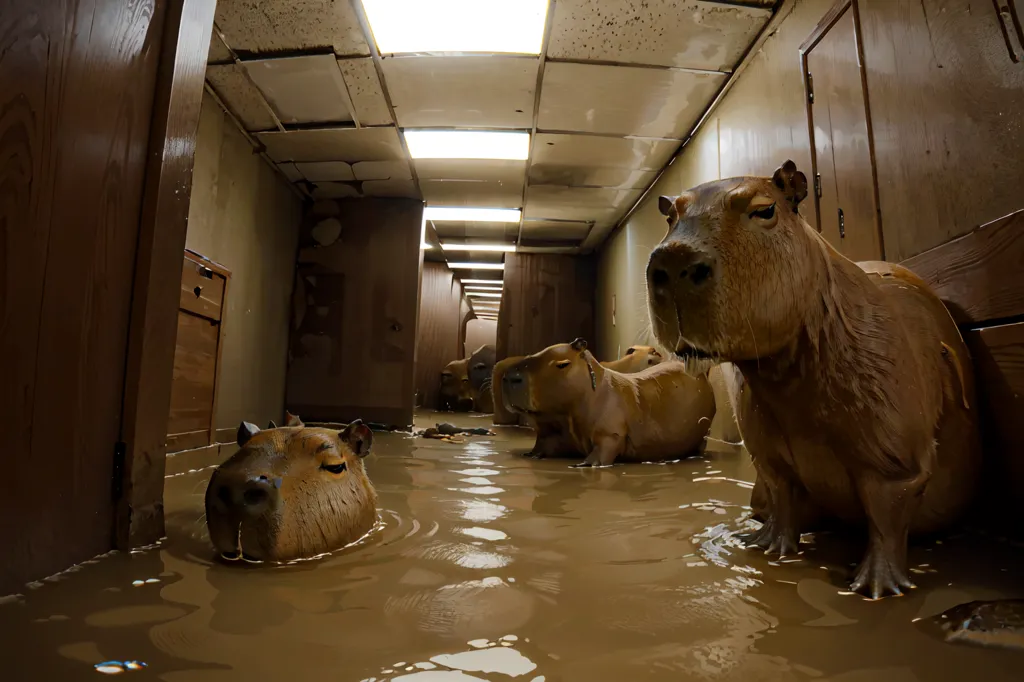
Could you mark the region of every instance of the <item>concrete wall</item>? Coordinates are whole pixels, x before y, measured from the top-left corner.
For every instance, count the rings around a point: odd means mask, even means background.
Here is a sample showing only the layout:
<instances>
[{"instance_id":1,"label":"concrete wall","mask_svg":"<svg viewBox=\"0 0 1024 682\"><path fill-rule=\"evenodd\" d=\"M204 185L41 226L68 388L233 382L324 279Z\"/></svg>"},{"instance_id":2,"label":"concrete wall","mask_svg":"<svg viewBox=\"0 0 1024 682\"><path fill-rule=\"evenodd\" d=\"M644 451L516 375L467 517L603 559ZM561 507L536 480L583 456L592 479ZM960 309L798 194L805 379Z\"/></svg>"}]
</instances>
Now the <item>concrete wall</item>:
<instances>
[{"instance_id":1,"label":"concrete wall","mask_svg":"<svg viewBox=\"0 0 1024 682\"><path fill-rule=\"evenodd\" d=\"M208 94L203 101L198 137L186 247L228 267L231 272L226 301L216 423L218 429L234 429L242 419L264 426L269 419L283 419L290 308L302 202L281 177L264 162Z\"/></svg>"}]
</instances>

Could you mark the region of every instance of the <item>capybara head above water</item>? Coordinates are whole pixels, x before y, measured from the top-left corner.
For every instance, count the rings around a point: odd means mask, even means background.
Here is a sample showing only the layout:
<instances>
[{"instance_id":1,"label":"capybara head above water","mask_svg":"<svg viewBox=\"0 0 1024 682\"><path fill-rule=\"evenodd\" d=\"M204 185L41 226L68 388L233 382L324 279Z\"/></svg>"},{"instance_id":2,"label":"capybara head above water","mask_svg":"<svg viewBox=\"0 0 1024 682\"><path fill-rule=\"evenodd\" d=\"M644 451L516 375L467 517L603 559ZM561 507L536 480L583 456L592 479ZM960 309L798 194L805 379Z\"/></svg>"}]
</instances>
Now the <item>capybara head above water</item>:
<instances>
[{"instance_id":1,"label":"capybara head above water","mask_svg":"<svg viewBox=\"0 0 1024 682\"><path fill-rule=\"evenodd\" d=\"M816 253L820 256L822 245L796 211L807 194L807 178L789 160L769 178L753 177L732 178L703 184L675 198L661 197L658 206L670 225L666 237L651 254L647 270L648 299L652 323L658 342L704 370L716 360L743 361L771 355L791 344L813 309L821 304L816 270L808 265Z\"/></svg>"},{"instance_id":2,"label":"capybara head above water","mask_svg":"<svg viewBox=\"0 0 1024 682\"><path fill-rule=\"evenodd\" d=\"M507 369L504 375L502 390L505 401L518 411L526 413L568 413L585 393L595 391L594 360L587 351L587 342L581 338L569 343L557 344L522 359Z\"/></svg>"},{"instance_id":3,"label":"capybara head above water","mask_svg":"<svg viewBox=\"0 0 1024 682\"><path fill-rule=\"evenodd\" d=\"M285 561L313 556L337 549L360 538L371 529L376 519L376 494L365 472L363 458L370 452L373 436L369 428L358 420L341 431L300 426L263 430L243 421L238 430L239 451L213 471L206 493L207 527L214 546L224 559Z\"/></svg>"},{"instance_id":4,"label":"capybara head above water","mask_svg":"<svg viewBox=\"0 0 1024 682\"><path fill-rule=\"evenodd\" d=\"M467 410L472 407L473 391L469 375L469 358L448 363L442 371L440 383L440 397L442 409L456 409Z\"/></svg>"}]
</instances>

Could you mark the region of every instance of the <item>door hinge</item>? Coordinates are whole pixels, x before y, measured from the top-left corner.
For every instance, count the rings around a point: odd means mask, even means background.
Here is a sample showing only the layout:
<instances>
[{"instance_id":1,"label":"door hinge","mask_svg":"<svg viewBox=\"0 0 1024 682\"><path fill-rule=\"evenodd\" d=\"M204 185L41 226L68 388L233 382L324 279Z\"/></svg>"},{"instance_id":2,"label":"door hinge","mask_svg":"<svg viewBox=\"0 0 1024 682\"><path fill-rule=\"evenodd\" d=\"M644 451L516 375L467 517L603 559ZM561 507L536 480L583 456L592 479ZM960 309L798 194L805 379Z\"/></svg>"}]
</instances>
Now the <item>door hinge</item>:
<instances>
[{"instance_id":1,"label":"door hinge","mask_svg":"<svg viewBox=\"0 0 1024 682\"><path fill-rule=\"evenodd\" d=\"M814 179L814 188L815 194L817 198L821 198L822 196L821 176L820 173L816 173Z\"/></svg>"},{"instance_id":2,"label":"door hinge","mask_svg":"<svg viewBox=\"0 0 1024 682\"><path fill-rule=\"evenodd\" d=\"M840 207L838 210L838 222L840 238L843 239L845 238L845 223L843 210Z\"/></svg>"},{"instance_id":3,"label":"door hinge","mask_svg":"<svg viewBox=\"0 0 1024 682\"><path fill-rule=\"evenodd\" d=\"M124 490L124 474L127 448L126 443L122 441L118 441L115 445L114 452L114 456L112 490L112 494L114 501L118 501L122 498Z\"/></svg>"},{"instance_id":4,"label":"door hinge","mask_svg":"<svg viewBox=\"0 0 1024 682\"><path fill-rule=\"evenodd\" d=\"M814 103L814 99L813 78L812 74L808 72L807 77L807 91L808 101L812 104Z\"/></svg>"}]
</instances>

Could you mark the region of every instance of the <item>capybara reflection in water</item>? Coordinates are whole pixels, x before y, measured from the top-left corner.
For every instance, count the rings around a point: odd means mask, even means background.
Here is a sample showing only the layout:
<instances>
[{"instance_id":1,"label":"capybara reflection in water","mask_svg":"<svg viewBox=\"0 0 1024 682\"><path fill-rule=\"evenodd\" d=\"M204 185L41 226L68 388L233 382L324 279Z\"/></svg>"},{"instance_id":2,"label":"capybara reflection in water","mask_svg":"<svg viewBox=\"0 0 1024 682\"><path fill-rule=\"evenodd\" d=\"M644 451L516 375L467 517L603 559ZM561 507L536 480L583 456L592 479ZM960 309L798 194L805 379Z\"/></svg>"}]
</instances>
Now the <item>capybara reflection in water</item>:
<instances>
[{"instance_id":1,"label":"capybara reflection in water","mask_svg":"<svg viewBox=\"0 0 1024 682\"><path fill-rule=\"evenodd\" d=\"M664 359L660 352L652 346L636 345L628 348L625 354L619 359L600 363L606 368L626 374L639 372L661 363Z\"/></svg>"},{"instance_id":2,"label":"capybara reflection in water","mask_svg":"<svg viewBox=\"0 0 1024 682\"><path fill-rule=\"evenodd\" d=\"M209 482L205 499L208 531L214 546L224 559L285 561L314 556L340 548L364 536L375 525L377 495L365 472L363 459L369 454L373 438L371 430L359 420L340 431L303 425L262 430L244 421L238 431L239 451L215 470Z\"/></svg>"},{"instance_id":3,"label":"capybara reflection in water","mask_svg":"<svg viewBox=\"0 0 1024 682\"><path fill-rule=\"evenodd\" d=\"M962 513L974 493L980 462L972 367L967 348L944 305L922 280L904 267L875 262L857 264L843 257L797 214L797 206L807 196L807 178L789 160L770 178L734 178L704 184L675 198L661 197L658 205L670 224L667 236L651 254L647 272L650 313L658 341L699 373L718 361L731 362L742 376L736 401L739 426L766 495L766 521L750 542L772 553L796 554L801 530L820 513L867 527L868 547L851 587L875 598L914 587L907 570L907 533L933 531L946 526Z\"/></svg>"},{"instance_id":4,"label":"capybara reflection in water","mask_svg":"<svg viewBox=\"0 0 1024 682\"><path fill-rule=\"evenodd\" d=\"M572 439L578 452L587 458L581 466L607 466L617 461L655 461L679 458L701 451L716 408L713 393L705 377L690 377L680 363L662 363L635 374L622 374L604 367L589 353L585 339L577 339L573 343L557 344L517 362L505 371L502 389L505 399L514 409L538 418L554 417L565 421L560 433Z\"/></svg>"}]
</instances>

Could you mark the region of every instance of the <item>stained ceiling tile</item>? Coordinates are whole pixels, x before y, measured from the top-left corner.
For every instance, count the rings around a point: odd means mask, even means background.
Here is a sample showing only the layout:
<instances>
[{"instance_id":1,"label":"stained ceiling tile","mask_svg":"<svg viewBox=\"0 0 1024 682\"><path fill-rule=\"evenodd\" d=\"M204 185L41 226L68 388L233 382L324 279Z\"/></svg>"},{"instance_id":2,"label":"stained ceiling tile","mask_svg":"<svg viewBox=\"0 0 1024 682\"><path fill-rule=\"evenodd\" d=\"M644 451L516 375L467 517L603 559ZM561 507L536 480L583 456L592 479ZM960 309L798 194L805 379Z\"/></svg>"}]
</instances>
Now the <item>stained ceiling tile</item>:
<instances>
[{"instance_id":1,"label":"stained ceiling tile","mask_svg":"<svg viewBox=\"0 0 1024 682\"><path fill-rule=\"evenodd\" d=\"M360 124L366 126L384 125L393 123L378 75L371 58L357 58L353 59L340 59L339 64L349 91Z\"/></svg>"},{"instance_id":2,"label":"stained ceiling tile","mask_svg":"<svg viewBox=\"0 0 1024 682\"><path fill-rule=\"evenodd\" d=\"M361 181L374 180L411 180L412 176L409 164L403 160L395 161L371 161L359 162L353 165L353 171L356 179Z\"/></svg>"},{"instance_id":3,"label":"stained ceiling tile","mask_svg":"<svg viewBox=\"0 0 1024 682\"><path fill-rule=\"evenodd\" d=\"M326 161L324 162L306 162L294 164L303 177L312 182L350 182L356 179L353 172L352 167L349 163L337 161Z\"/></svg>"},{"instance_id":4,"label":"stained ceiling tile","mask_svg":"<svg viewBox=\"0 0 1024 682\"><path fill-rule=\"evenodd\" d=\"M552 33L547 53L549 57L634 63L716 70L730 70L737 65L748 46L771 16L770 10L688 0L645 0L641 2L609 2L605 0L559 0L555 5Z\"/></svg>"},{"instance_id":5,"label":"stained ceiling tile","mask_svg":"<svg viewBox=\"0 0 1024 682\"><path fill-rule=\"evenodd\" d=\"M420 180L428 179L473 180L513 183L522 183L525 176L526 161L517 160L442 159L441 159L420 159L413 162Z\"/></svg>"},{"instance_id":6,"label":"stained ceiling tile","mask_svg":"<svg viewBox=\"0 0 1024 682\"><path fill-rule=\"evenodd\" d=\"M726 79L725 74L706 74L654 68L629 67L566 63L551 63L546 66L541 96L538 127L545 130L576 131L606 134L629 135L680 139L688 133Z\"/></svg>"},{"instance_id":7,"label":"stained ceiling tile","mask_svg":"<svg viewBox=\"0 0 1024 682\"><path fill-rule=\"evenodd\" d=\"M351 2L338 0L218 0L216 11L216 24L224 34L228 44L237 51L259 53L329 48L338 55L368 56L369 49Z\"/></svg>"},{"instance_id":8,"label":"stained ceiling tile","mask_svg":"<svg viewBox=\"0 0 1024 682\"><path fill-rule=\"evenodd\" d=\"M564 221L524 220L522 230L523 241L581 241L585 239L591 228L591 224L587 222L575 221Z\"/></svg>"},{"instance_id":9,"label":"stained ceiling tile","mask_svg":"<svg viewBox=\"0 0 1024 682\"><path fill-rule=\"evenodd\" d=\"M431 206L456 206L498 208L520 208L522 204L522 191L524 178L520 177L517 182L507 182L475 180L419 180L424 200Z\"/></svg>"},{"instance_id":10,"label":"stained ceiling tile","mask_svg":"<svg viewBox=\"0 0 1024 682\"><path fill-rule=\"evenodd\" d=\"M668 162L679 146L680 141L648 138L630 138L538 133L533 149L532 164L542 166L609 167L645 170L659 170Z\"/></svg>"},{"instance_id":11,"label":"stained ceiling tile","mask_svg":"<svg viewBox=\"0 0 1024 682\"><path fill-rule=\"evenodd\" d=\"M250 82L243 69L234 64L207 66L206 77L213 89L224 103L241 122L248 131L257 131L272 130L276 128L273 118L258 89Z\"/></svg>"},{"instance_id":12,"label":"stained ceiling tile","mask_svg":"<svg viewBox=\"0 0 1024 682\"><path fill-rule=\"evenodd\" d=\"M385 79L400 127L460 127L527 128L531 127L538 63L537 58L478 56L444 57L425 56L384 59L383 66Z\"/></svg>"},{"instance_id":13,"label":"stained ceiling tile","mask_svg":"<svg viewBox=\"0 0 1024 682\"><path fill-rule=\"evenodd\" d=\"M403 159L403 150L396 129L389 128L367 128L313 129L281 132L277 131L256 134L257 138L264 144L270 157L278 163L288 161L345 161L351 163L367 160L379 161Z\"/></svg>"},{"instance_id":14,"label":"stained ceiling tile","mask_svg":"<svg viewBox=\"0 0 1024 682\"><path fill-rule=\"evenodd\" d=\"M642 194L642 190L621 190L605 188L585 188L544 185L532 185L527 188L527 198L524 214L525 219L550 219L580 221L593 220L600 224L614 223Z\"/></svg>"},{"instance_id":15,"label":"stained ceiling tile","mask_svg":"<svg viewBox=\"0 0 1024 682\"><path fill-rule=\"evenodd\" d=\"M645 189L654 179L659 171L652 170L636 170L624 168L609 168L533 163L530 172L530 183L540 185L545 184L592 187L607 187L621 189Z\"/></svg>"},{"instance_id":16,"label":"stained ceiling tile","mask_svg":"<svg viewBox=\"0 0 1024 682\"><path fill-rule=\"evenodd\" d=\"M337 61L332 55L311 55L305 56L248 61L243 62L243 66L280 119L285 124L340 123L349 122L353 120L346 103L345 86Z\"/></svg>"},{"instance_id":17,"label":"stained ceiling tile","mask_svg":"<svg viewBox=\"0 0 1024 682\"><path fill-rule=\"evenodd\" d=\"M386 197L395 197L420 198L420 194L416 187L416 183L409 179L391 179L387 180L376 180L366 181L362 183L362 188L363 194L367 196Z\"/></svg>"}]
</instances>

